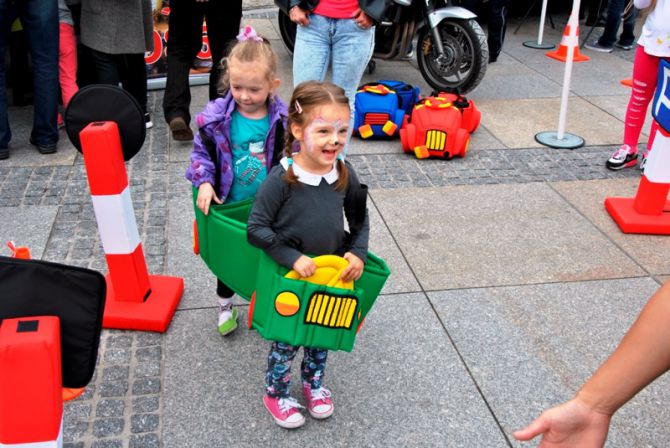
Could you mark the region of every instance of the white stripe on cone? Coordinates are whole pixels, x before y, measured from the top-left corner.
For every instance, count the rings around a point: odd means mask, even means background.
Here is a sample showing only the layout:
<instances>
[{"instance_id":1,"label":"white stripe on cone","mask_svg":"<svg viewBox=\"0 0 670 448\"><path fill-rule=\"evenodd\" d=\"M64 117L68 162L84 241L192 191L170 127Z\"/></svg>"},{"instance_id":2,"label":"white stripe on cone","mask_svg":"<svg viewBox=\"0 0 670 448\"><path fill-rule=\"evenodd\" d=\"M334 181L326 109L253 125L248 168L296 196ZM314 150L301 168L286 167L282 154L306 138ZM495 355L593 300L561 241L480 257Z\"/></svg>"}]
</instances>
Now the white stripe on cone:
<instances>
[{"instance_id":1,"label":"white stripe on cone","mask_svg":"<svg viewBox=\"0 0 670 448\"><path fill-rule=\"evenodd\" d=\"M140 243L140 237L138 231L129 189L127 185L124 190L118 195L93 195L92 200L103 248L106 254L131 254Z\"/></svg>"},{"instance_id":2,"label":"white stripe on cone","mask_svg":"<svg viewBox=\"0 0 670 448\"><path fill-rule=\"evenodd\" d=\"M652 149L649 153L648 159L644 170L644 174L650 182L664 184L670 183L670 159L670 139L657 130L653 144Z\"/></svg>"}]
</instances>

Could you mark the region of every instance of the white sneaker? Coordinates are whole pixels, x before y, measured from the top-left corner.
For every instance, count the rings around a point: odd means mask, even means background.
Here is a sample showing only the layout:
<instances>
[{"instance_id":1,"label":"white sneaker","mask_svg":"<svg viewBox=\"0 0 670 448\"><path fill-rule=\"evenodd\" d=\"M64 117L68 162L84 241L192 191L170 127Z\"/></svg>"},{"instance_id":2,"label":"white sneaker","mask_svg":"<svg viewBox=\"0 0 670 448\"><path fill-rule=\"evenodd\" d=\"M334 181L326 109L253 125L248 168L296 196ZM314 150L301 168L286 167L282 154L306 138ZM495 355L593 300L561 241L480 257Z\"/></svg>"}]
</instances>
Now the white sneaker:
<instances>
[{"instance_id":1,"label":"white sneaker","mask_svg":"<svg viewBox=\"0 0 670 448\"><path fill-rule=\"evenodd\" d=\"M223 336L228 335L236 329L238 325L238 310L232 306L232 297L228 299L219 298L219 309L218 324L217 324L219 333Z\"/></svg>"},{"instance_id":2,"label":"white sneaker","mask_svg":"<svg viewBox=\"0 0 670 448\"><path fill-rule=\"evenodd\" d=\"M633 149L628 144L622 144L612 155L606 162L606 167L612 170L618 170L623 168L635 166L637 164L638 154L637 148Z\"/></svg>"}]
</instances>

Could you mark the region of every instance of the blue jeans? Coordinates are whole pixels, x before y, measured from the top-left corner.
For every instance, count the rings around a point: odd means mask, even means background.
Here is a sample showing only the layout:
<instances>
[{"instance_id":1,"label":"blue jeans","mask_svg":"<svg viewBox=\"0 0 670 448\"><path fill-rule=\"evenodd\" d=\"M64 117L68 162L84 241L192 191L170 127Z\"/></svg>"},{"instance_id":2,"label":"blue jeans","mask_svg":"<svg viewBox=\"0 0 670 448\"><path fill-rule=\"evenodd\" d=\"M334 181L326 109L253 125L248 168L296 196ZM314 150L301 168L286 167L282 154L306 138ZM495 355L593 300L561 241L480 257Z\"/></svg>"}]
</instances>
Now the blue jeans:
<instances>
[{"instance_id":1,"label":"blue jeans","mask_svg":"<svg viewBox=\"0 0 670 448\"><path fill-rule=\"evenodd\" d=\"M57 2L53 0L19 0L14 3L23 28L26 34L32 59L34 75L34 113L31 137L34 142L41 145L52 145L58 141L57 116L59 86L58 81L58 64L59 22ZM8 37L7 32L10 26L9 0L0 0L0 148L7 148L11 137L9 125L7 107L6 76L4 60Z\"/></svg>"},{"instance_id":2,"label":"blue jeans","mask_svg":"<svg viewBox=\"0 0 670 448\"><path fill-rule=\"evenodd\" d=\"M309 17L310 23L306 26L298 26L294 48L293 67L294 86L308 80L324 81L329 67L332 61L332 82L344 89L349 101L351 113L350 126L350 134L353 126L355 93L374 50L375 28L363 29L357 25L353 19L333 19L311 13Z\"/></svg>"},{"instance_id":3,"label":"blue jeans","mask_svg":"<svg viewBox=\"0 0 670 448\"><path fill-rule=\"evenodd\" d=\"M605 47L612 47L617 40L617 33L621 22L626 0L609 0L607 16L605 25L602 36L598 39L598 44ZM637 16L637 9L634 9L624 22L622 32L619 38L620 45L633 45L635 38L634 34L635 20Z\"/></svg>"}]
</instances>

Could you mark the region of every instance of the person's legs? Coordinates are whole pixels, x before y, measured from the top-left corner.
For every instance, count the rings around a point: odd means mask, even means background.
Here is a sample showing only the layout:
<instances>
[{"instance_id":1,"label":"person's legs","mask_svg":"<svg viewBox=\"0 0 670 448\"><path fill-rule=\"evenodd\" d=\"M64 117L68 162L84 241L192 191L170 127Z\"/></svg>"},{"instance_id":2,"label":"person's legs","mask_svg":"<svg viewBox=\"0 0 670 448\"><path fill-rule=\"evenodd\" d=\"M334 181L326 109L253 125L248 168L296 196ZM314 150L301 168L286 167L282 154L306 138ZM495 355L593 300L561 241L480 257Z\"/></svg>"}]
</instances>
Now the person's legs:
<instances>
[{"instance_id":1,"label":"person's legs","mask_svg":"<svg viewBox=\"0 0 670 448\"><path fill-rule=\"evenodd\" d=\"M633 70L633 82L631 94L625 117L625 123L623 143L629 145L634 151L637 147L639 138L645 119L649 103L654 95L657 82L657 76L658 66L660 58L646 54L642 46L638 46L635 55Z\"/></svg>"},{"instance_id":2,"label":"person's legs","mask_svg":"<svg viewBox=\"0 0 670 448\"><path fill-rule=\"evenodd\" d=\"M373 27L364 30L357 25L353 19L343 19L334 21L335 26L332 38L332 79L333 83L343 88L348 98L351 112L347 140L343 152L343 156L347 153L348 145L353 128L355 113L355 96L357 88L374 50L374 44L375 28Z\"/></svg>"},{"instance_id":3,"label":"person's legs","mask_svg":"<svg viewBox=\"0 0 670 448\"><path fill-rule=\"evenodd\" d=\"M489 3L490 12L489 16L487 41L489 49L489 62L495 62L500 54L505 37L507 21L507 16L510 0L490 0Z\"/></svg>"},{"instance_id":4,"label":"person's legs","mask_svg":"<svg viewBox=\"0 0 670 448\"><path fill-rule=\"evenodd\" d=\"M209 99L213 100L220 96L218 92L219 79L221 75L220 66L221 59L227 54L227 50L230 43L235 38L239 31L242 13L242 0L227 0L225 1L210 1L206 3L207 7L205 15L206 19L209 44L212 56L212 70L210 71L209 92Z\"/></svg>"},{"instance_id":5,"label":"person's legs","mask_svg":"<svg viewBox=\"0 0 670 448\"><path fill-rule=\"evenodd\" d=\"M632 8L632 9L624 18L623 29L616 44L619 47L625 49L631 49L635 42L634 27L635 29L635 22L638 15L638 11L636 8Z\"/></svg>"},{"instance_id":6,"label":"person's legs","mask_svg":"<svg viewBox=\"0 0 670 448\"><path fill-rule=\"evenodd\" d=\"M615 170L635 166L638 158L638 141L646 116L648 105L654 94L657 82L657 73L659 58L647 54L642 46L638 46L636 50L633 68L633 82L631 94L625 116L623 144L614 152L606 164L607 168ZM647 151L644 152L641 168L643 169Z\"/></svg>"},{"instance_id":7,"label":"person's legs","mask_svg":"<svg viewBox=\"0 0 670 448\"><path fill-rule=\"evenodd\" d=\"M302 426L305 422L304 416L298 411L301 407L294 398L290 397L290 370L291 364L299 348L291 345L279 342L273 342L271 348L268 358L268 368L266 372L266 393L263 398L263 403L278 425L285 428L296 428Z\"/></svg>"},{"instance_id":8,"label":"person's legs","mask_svg":"<svg viewBox=\"0 0 670 448\"><path fill-rule=\"evenodd\" d=\"M273 342L268 357L268 366L266 374L266 394L273 398L277 397L286 398L290 396L290 388L291 384L290 371L292 362L295 357L299 347L293 346L289 344L278 342Z\"/></svg>"},{"instance_id":9,"label":"person's legs","mask_svg":"<svg viewBox=\"0 0 670 448\"><path fill-rule=\"evenodd\" d=\"M191 99L189 83L189 72L194 59L201 47L202 37L202 26L205 4L188 0L171 0L170 5L171 10L169 18L169 41L167 47L167 76L163 102L163 109L166 122L170 123L170 121L178 117L182 118L188 126L191 119L189 107Z\"/></svg>"},{"instance_id":10,"label":"person's legs","mask_svg":"<svg viewBox=\"0 0 670 448\"><path fill-rule=\"evenodd\" d=\"M307 402L307 407L311 416L317 419L324 419L330 417L335 409L332 400L330 391L322 386L322 382L327 360L328 351L321 349L304 347L304 358L301 365L302 388Z\"/></svg>"},{"instance_id":11,"label":"person's legs","mask_svg":"<svg viewBox=\"0 0 670 448\"><path fill-rule=\"evenodd\" d=\"M310 24L306 26L297 25L297 30L293 58L293 77L294 87L303 82L311 80L324 81L330 60L331 48L331 39L334 26L333 24L334 20L313 14L309 16Z\"/></svg>"},{"instance_id":12,"label":"person's legs","mask_svg":"<svg viewBox=\"0 0 670 448\"><path fill-rule=\"evenodd\" d=\"M322 387L322 382L327 361L328 350L304 347L304 357L301 366L301 376L303 383L308 384L313 389L318 389Z\"/></svg>"},{"instance_id":13,"label":"person's legs","mask_svg":"<svg viewBox=\"0 0 670 448\"><path fill-rule=\"evenodd\" d=\"M58 139L57 118L59 84L58 83L58 49L59 35L57 2L50 0L29 0L16 3L22 24L27 36L33 63L34 79L34 111L33 128L31 134L31 141L38 146L41 152L55 152Z\"/></svg>"},{"instance_id":14,"label":"person's legs","mask_svg":"<svg viewBox=\"0 0 670 448\"><path fill-rule=\"evenodd\" d=\"M0 0L0 160L9 157L8 146L11 136L11 131L9 125L7 107L8 109L6 86L5 55L8 40L9 20L9 0Z\"/></svg>"},{"instance_id":15,"label":"person's legs","mask_svg":"<svg viewBox=\"0 0 670 448\"><path fill-rule=\"evenodd\" d=\"M59 80L61 91L61 95L64 109L66 108L73 95L79 90L76 82L77 60L77 56L76 39L74 33L74 27L68 23L60 22L59 59Z\"/></svg>"},{"instance_id":16,"label":"person's legs","mask_svg":"<svg viewBox=\"0 0 670 448\"><path fill-rule=\"evenodd\" d=\"M119 78L124 90L128 91L137 101L140 105L144 113L147 113L147 78L145 61L143 53L131 54L116 55L119 71Z\"/></svg>"},{"instance_id":17,"label":"person's legs","mask_svg":"<svg viewBox=\"0 0 670 448\"><path fill-rule=\"evenodd\" d=\"M225 284L221 280L217 279L217 290L219 311L217 327L220 334L224 336L234 331L237 327L238 311L233 306L233 301L234 291Z\"/></svg>"},{"instance_id":18,"label":"person's legs","mask_svg":"<svg viewBox=\"0 0 670 448\"><path fill-rule=\"evenodd\" d=\"M600 46L609 48L614 45L622 18L623 11L625 4L625 0L610 0L607 11L607 16L605 25L602 36L598 39L598 43Z\"/></svg>"}]
</instances>

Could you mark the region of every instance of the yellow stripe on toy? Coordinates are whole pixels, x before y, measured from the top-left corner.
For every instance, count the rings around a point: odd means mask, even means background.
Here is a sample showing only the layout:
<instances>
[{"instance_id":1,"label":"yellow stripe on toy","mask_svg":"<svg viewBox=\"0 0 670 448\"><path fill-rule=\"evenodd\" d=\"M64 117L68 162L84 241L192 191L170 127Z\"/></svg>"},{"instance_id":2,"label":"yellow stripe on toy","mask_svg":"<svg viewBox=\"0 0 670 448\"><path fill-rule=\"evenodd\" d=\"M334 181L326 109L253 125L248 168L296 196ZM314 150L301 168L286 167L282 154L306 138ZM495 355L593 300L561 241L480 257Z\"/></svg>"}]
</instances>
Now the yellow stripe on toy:
<instances>
[{"instance_id":1,"label":"yellow stripe on toy","mask_svg":"<svg viewBox=\"0 0 670 448\"><path fill-rule=\"evenodd\" d=\"M374 134L372 129L370 125L366 124L367 125L359 126L358 131L360 136L365 139L370 137Z\"/></svg>"},{"instance_id":2,"label":"yellow stripe on toy","mask_svg":"<svg viewBox=\"0 0 670 448\"><path fill-rule=\"evenodd\" d=\"M429 157L429 152L427 147L425 146L418 146L414 148L414 150L415 156L420 159L427 158Z\"/></svg>"},{"instance_id":3,"label":"yellow stripe on toy","mask_svg":"<svg viewBox=\"0 0 670 448\"><path fill-rule=\"evenodd\" d=\"M398 126L394 123L392 121L388 121L382 126L382 131L388 135L391 136L396 132Z\"/></svg>"}]
</instances>

